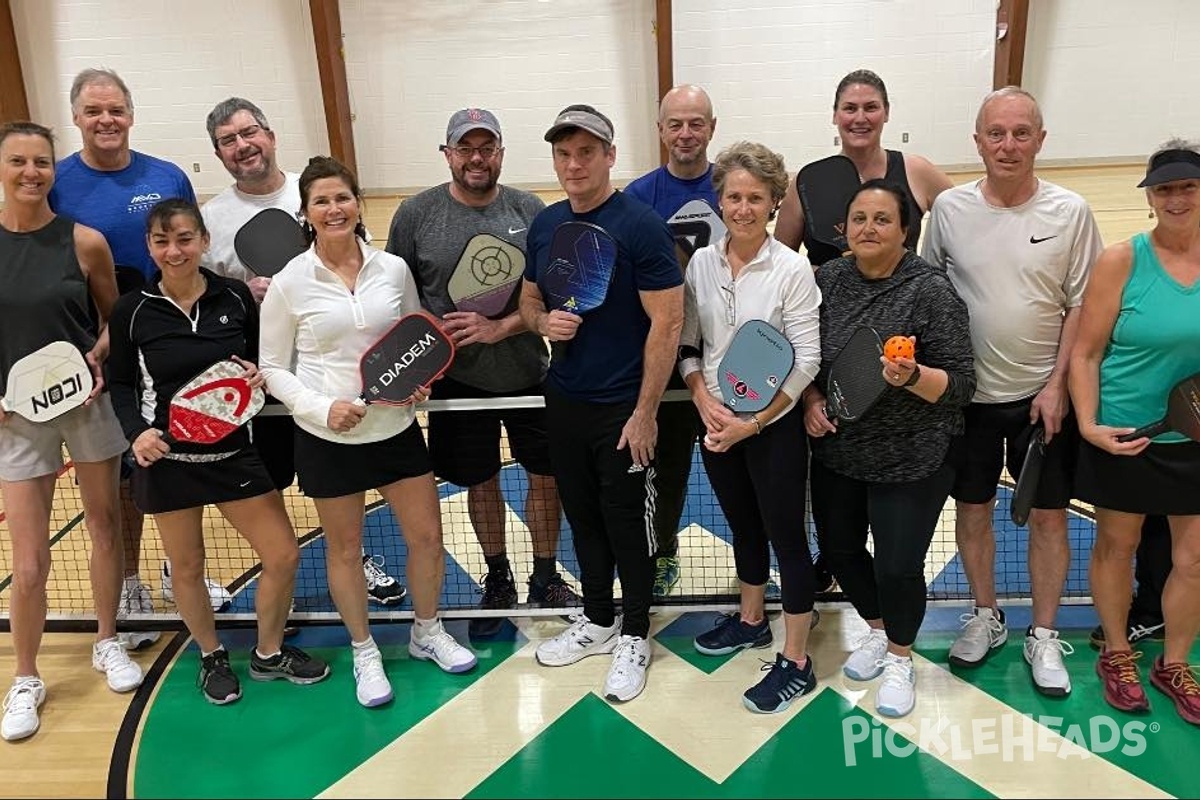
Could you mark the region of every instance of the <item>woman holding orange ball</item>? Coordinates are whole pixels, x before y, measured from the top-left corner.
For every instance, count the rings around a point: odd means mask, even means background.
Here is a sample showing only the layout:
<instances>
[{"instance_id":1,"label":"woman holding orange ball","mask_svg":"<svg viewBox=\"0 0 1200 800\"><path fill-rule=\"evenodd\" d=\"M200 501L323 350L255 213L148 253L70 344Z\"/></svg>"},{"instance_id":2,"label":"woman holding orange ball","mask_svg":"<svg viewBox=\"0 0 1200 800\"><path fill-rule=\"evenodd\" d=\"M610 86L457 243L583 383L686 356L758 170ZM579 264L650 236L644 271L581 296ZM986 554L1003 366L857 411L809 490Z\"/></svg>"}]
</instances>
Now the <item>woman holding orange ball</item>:
<instances>
[{"instance_id":1,"label":"woman holding orange ball","mask_svg":"<svg viewBox=\"0 0 1200 800\"><path fill-rule=\"evenodd\" d=\"M806 430L812 438L811 484L813 512L821 551L846 595L870 628L842 667L846 676L857 681L883 676L876 698L876 709L884 716L900 717L910 713L916 700L911 648L925 613L924 559L954 478L950 440L963 429L962 410L974 394L975 378L966 307L943 272L904 247L911 219L902 187L876 179L861 185L850 204L846 229L852 255L826 263L815 273L823 299L820 315L822 370L803 395ZM833 422L824 414L829 366L852 334L863 325L888 338L880 368L888 388L866 414L852 422ZM874 555L866 547L868 530L874 539Z\"/></svg>"}]
</instances>

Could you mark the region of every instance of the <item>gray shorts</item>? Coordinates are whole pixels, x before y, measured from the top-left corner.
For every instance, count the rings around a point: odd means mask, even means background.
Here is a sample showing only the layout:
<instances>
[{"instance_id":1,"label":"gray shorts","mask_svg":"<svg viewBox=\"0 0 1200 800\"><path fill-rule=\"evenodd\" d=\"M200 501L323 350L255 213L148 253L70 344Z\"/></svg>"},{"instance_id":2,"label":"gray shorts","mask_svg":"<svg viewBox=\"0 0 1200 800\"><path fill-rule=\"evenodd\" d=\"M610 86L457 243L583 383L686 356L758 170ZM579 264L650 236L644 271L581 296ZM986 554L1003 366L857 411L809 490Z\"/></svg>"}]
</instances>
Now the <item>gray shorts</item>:
<instances>
[{"instance_id":1,"label":"gray shorts","mask_svg":"<svg viewBox=\"0 0 1200 800\"><path fill-rule=\"evenodd\" d=\"M129 447L112 407L109 395L103 392L90 406L81 406L47 422L33 423L16 414L10 414L0 428L0 480L11 482L30 479L58 472L63 465L62 447L65 443L73 461L81 463L101 462L119 455Z\"/></svg>"}]
</instances>

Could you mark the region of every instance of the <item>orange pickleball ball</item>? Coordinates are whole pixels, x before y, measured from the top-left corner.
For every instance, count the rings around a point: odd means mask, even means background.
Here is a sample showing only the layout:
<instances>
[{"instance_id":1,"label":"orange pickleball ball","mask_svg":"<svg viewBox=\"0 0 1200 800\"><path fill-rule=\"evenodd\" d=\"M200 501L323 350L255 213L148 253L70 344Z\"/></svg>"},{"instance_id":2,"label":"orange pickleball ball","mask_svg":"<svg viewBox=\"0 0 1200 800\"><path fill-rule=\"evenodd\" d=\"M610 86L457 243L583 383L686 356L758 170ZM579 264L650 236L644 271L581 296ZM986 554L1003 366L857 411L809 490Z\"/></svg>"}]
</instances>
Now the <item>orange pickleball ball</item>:
<instances>
[{"instance_id":1,"label":"orange pickleball ball","mask_svg":"<svg viewBox=\"0 0 1200 800\"><path fill-rule=\"evenodd\" d=\"M887 340L884 346L884 355L889 359L893 360L901 358L914 358L915 354L915 347L913 342L909 337L896 335Z\"/></svg>"}]
</instances>

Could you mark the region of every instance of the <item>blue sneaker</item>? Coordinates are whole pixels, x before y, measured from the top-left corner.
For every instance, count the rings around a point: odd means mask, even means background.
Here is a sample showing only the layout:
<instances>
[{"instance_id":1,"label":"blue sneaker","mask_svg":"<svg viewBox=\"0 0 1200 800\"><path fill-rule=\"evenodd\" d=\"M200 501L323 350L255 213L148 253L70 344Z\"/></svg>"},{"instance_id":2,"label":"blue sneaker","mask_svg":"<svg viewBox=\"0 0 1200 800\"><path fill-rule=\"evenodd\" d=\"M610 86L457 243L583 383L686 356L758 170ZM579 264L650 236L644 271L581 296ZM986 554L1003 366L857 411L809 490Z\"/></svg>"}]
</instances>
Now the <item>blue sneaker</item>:
<instances>
[{"instance_id":1,"label":"blue sneaker","mask_svg":"<svg viewBox=\"0 0 1200 800\"><path fill-rule=\"evenodd\" d=\"M817 683L813 670L813 662L810 655L803 669L778 652L774 664L765 661L762 669L768 673L760 682L746 691L743 696L743 703L747 709L755 713L776 713L786 711L795 699L809 693L815 689Z\"/></svg>"},{"instance_id":2,"label":"blue sneaker","mask_svg":"<svg viewBox=\"0 0 1200 800\"><path fill-rule=\"evenodd\" d=\"M655 573L655 578L653 586L653 599L660 602L667 597L678 583L680 579L680 564L678 556L661 556L656 558Z\"/></svg>"},{"instance_id":3,"label":"blue sneaker","mask_svg":"<svg viewBox=\"0 0 1200 800\"><path fill-rule=\"evenodd\" d=\"M738 612L721 616L716 626L711 630L696 637L693 643L696 650L704 655L717 656L726 655L747 648L763 648L771 646L773 639L769 624L766 618L756 625L751 625L742 621Z\"/></svg>"}]
</instances>

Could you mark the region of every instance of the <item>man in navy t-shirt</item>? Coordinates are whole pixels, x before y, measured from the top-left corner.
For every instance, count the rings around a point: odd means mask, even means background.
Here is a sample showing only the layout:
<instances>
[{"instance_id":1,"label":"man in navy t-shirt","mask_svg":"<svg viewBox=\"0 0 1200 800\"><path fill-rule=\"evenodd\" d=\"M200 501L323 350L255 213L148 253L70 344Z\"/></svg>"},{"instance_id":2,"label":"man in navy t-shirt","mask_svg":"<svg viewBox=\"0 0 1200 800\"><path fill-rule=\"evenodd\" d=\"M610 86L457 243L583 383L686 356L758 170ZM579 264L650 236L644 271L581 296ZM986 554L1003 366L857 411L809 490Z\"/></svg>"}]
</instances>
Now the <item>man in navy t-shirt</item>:
<instances>
[{"instance_id":1,"label":"man in navy t-shirt","mask_svg":"<svg viewBox=\"0 0 1200 800\"><path fill-rule=\"evenodd\" d=\"M99 231L105 236L117 268L118 285L123 293L139 288L157 272L146 243L145 221L151 208L162 199L181 198L195 202L195 193L185 173L174 164L131 150L128 133L134 122L133 99L124 81L112 70L88 68L78 74L71 85L70 98L73 120L82 135L82 149L56 163L55 181L48 198L56 213ZM125 555L125 576L121 592L118 620L131 613L150 613L154 611L149 589L140 579L140 556L143 520L129 493L129 465L121 470L122 526ZM140 649L158 640L158 632L121 632L120 639L128 649ZM207 582L214 609L230 602L230 595L219 583Z\"/></svg>"},{"instance_id":2,"label":"man in navy t-shirt","mask_svg":"<svg viewBox=\"0 0 1200 800\"><path fill-rule=\"evenodd\" d=\"M560 345L552 357L544 388L551 459L564 511L571 526L581 573L584 613L560 635L542 643L536 652L539 663L561 667L597 653L614 655L603 692L610 701L627 701L641 693L650 661L649 622L656 549L654 530L656 411L674 365L683 315L682 278L668 226L650 207L615 190L610 179L616 156L611 120L590 106L573 104L562 111L544 137L551 144L556 175L568 198L550 206L535 217L527 235L528 258L519 310L528 327ZM558 308L547 309L539 283L550 263L551 242L559 224L579 220L602 227L617 243L616 267L604 303L584 317ZM616 616L612 581L614 567L622 584L623 619Z\"/></svg>"},{"instance_id":3,"label":"man in navy t-shirt","mask_svg":"<svg viewBox=\"0 0 1200 800\"><path fill-rule=\"evenodd\" d=\"M702 199L715 210L720 208L712 182L712 167L707 150L716 126L711 100L701 87L682 84L668 91L661 101L657 125L660 138L668 153L668 163L632 181L624 192L650 205L667 221L689 201ZM659 488L654 524L657 544L655 578L652 592L656 601L666 597L679 581L678 533L679 522L685 502L695 442L701 427L698 411L690 400L661 403L657 417L659 433L656 461ZM682 378L673 370L667 389L687 390Z\"/></svg>"}]
</instances>

